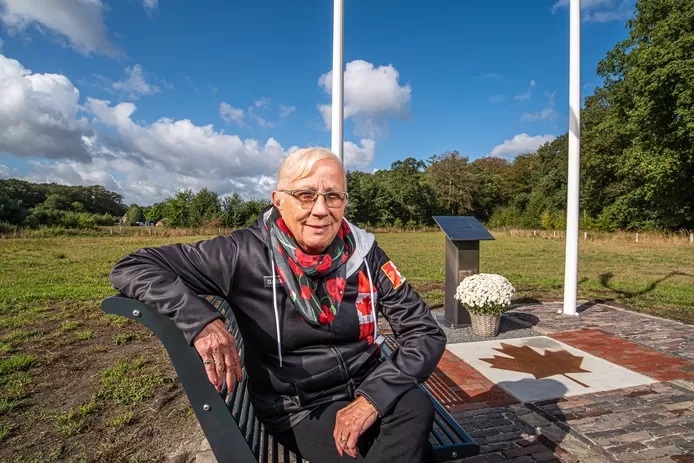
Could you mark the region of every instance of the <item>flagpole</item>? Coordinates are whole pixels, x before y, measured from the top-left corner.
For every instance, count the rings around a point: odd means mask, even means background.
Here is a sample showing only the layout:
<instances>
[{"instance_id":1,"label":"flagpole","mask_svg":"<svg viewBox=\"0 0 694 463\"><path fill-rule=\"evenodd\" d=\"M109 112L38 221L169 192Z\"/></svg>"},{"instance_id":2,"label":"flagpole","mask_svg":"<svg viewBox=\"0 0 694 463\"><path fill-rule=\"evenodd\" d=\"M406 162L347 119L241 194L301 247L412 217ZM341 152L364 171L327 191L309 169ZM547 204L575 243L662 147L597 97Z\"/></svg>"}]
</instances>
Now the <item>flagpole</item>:
<instances>
[{"instance_id":1,"label":"flagpole","mask_svg":"<svg viewBox=\"0 0 694 463\"><path fill-rule=\"evenodd\" d=\"M565 276L563 314L576 315L577 309L578 256L579 222L579 186L580 164L580 107L581 103L580 92L580 0L570 0L570 58L569 81L569 114L568 159L567 212Z\"/></svg>"},{"instance_id":2,"label":"flagpole","mask_svg":"<svg viewBox=\"0 0 694 463\"><path fill-rule=\"evenodd\" d=\"M334 0L333 48L332 101L332 116L331 151L338 156L344 165L343 139L344 141L344 80L343 70L344 56L344 0Z\"/></svg>"}]
</instances>

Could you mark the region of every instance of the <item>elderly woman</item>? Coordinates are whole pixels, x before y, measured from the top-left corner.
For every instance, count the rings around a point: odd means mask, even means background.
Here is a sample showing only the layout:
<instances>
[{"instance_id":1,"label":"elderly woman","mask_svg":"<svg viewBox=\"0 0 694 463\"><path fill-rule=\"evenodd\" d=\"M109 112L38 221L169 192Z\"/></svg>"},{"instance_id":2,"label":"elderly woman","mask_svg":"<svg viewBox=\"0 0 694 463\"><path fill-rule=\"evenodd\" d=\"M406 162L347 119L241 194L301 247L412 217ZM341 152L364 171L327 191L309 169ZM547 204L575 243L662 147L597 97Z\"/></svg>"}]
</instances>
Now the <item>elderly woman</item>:
<instances>
[{"instance_id":1,"label":"elderly woman","mask_svg":"<svg viewBox=\"0 0 694 463\"><path fill-rule=\"evenodd\" d=\"M339 159L327 149L312 148L295 151L286 158L279 171L277 189L272 194L272 204L251 227L193 244L178 244L143 249L121 259L112 270L111 283L122 293L145 302L171 317L203 359L210 382L219 390L242 372L233 337L227 332L220 313L197 295L210 294L225 297L233 311L246 346L245 366L248 372L250 397L257 414L270 433L312 462L351 461L425 462L429 456L428 436L432 428L433 408L427 396L416 386L431 374L445 349L445 336L426 305L371 235L343 218L347 199L345 172ZM379 313L390 323L400 349L385 362L379 362L379 347L375 342Z\"/></svg>"}]
</instances>

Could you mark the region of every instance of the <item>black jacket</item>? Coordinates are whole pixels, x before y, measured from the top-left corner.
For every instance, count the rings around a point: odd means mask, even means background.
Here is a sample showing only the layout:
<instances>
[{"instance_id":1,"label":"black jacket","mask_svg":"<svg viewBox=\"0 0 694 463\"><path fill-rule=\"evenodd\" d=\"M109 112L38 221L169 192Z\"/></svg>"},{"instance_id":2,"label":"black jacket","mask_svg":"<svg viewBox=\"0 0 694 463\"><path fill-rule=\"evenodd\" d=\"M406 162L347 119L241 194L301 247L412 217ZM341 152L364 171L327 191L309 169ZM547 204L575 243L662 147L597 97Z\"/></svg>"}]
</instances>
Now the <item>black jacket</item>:
<instances>
[{"instance_id":1,"label":"black jacket","mask_svg":"<svg viewBox=\"0 0 694 463\"><path fill-rule=\"evenodd\" d=\"M248 374L251 399L259 418L272 434L283 432L306 416L314 406L337 400L350 400L361 394L374 405L381 416L388 414L398 397L427 378L433 371L444 351L446 337L433 318L427 305L399 272L370 234L351 224L357 247L347 264L347 285L337 317L328 325L315 328L303 320L277 279L273 305L272 271L267 245L268 235L261 218L251 227L193 244L177 244L141 249L121 259L113 268L110 279L115 288L127 296L141 300L172 318L191 344L206 324L223 316L198 294L220 295L228 302L236 317L246 348L245 364ZM368 337L373 326L367 329L366 321L376 314L363 309L371 306L371 299L365 299L364 282L374 282L366 293L376 290L374 307L388 320L400 348L387 362L378 364L379 348Z\"/></svg>"}]
</instances>

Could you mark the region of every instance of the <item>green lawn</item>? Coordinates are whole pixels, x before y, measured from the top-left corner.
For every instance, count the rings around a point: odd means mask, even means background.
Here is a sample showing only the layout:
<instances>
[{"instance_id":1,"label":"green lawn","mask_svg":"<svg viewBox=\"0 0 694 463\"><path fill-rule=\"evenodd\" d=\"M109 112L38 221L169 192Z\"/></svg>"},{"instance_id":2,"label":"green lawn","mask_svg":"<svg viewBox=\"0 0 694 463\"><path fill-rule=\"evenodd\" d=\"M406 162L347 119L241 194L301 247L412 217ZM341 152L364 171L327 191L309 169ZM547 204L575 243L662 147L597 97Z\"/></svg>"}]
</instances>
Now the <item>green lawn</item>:
<instances>
[{"instance_id":1,"label":"green lawn","mask_svg":"<svg viewBox=\"0 0 694 463\"><path fill-rule=\"evenodd\" d=\"M647 244L622 241L603 240L599 241L580 241L579 246L579 276L578 295L580 299L592 299L613 300L642 312L694 323L694 245L663 243ZM508 278L517 289L516 300L563 301L565 241L528 237L511 237L498 233L493 241L482 241L480 248L480 272L499 273ZM421 233L399 234L379 234L379 242L415 286L432 281L443 282L445 265L444 249L445 239L443 233ZM443 302L442 288L424 294L431 303Z\"/></svg>"},{"instance_id":2,"label":"green lawn","mask_svg":"<svg viewBox=\"0 0 694 463\"><path fill-rule=\"evenodd\" d=\"M122 256L142 246L155 246L173 242L193 242L206 237L70 237L4 240L0 241L0 304L53 300L91 300L103 298L113 292L107 277L111 267ZM604 240L600 241L581 241L579 245L579 298L614 300L644 312L693 323L694 306L694 245L667 243L651 244ZM499 233L494 241L482 241L480 271L503 274L517 287L517 300L562 301L564 263L564 242L559 240L524 237L509 237ZM383 233L377 235L378 241L415 287L420 289L431 304L442 303L445 261L444 252L444 235L440 232L423 233Z\"/></svg>"}]
</instances>

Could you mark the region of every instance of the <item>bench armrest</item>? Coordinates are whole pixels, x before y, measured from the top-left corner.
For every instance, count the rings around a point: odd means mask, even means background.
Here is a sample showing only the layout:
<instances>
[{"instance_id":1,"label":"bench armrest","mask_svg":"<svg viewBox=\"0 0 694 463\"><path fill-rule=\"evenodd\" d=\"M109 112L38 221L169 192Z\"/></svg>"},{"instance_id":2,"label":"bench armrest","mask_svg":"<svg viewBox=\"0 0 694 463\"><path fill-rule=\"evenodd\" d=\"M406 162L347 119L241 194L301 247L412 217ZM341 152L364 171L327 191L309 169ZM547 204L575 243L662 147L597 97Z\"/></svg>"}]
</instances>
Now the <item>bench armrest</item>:
<instances>
[{"instance_id":1,"label":"bench armrest","mask_svg":"<svg viewBox=\"0 0 694 463\"><path fill-rule=\"evenodd\" d=\"M181 332L171 319L138 300L119 295L106 298L100 306L104 312L123 316L143 324L159 338L167 351L197 418L219 463L227 462L252 463L257 461L246 440L230 413L224 400L209 381L203 364L195 348L189 345Z\"/></svg>"}]
</instances>

